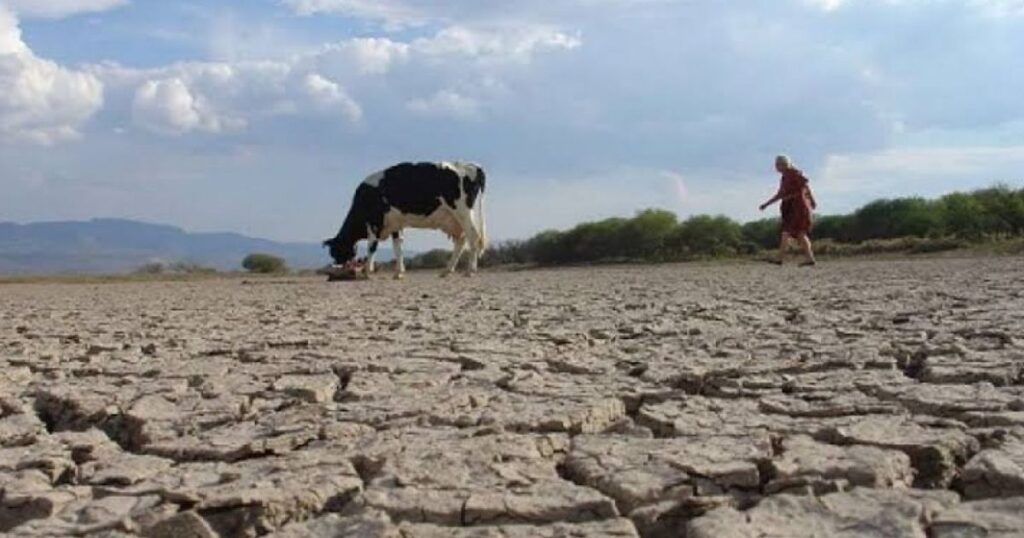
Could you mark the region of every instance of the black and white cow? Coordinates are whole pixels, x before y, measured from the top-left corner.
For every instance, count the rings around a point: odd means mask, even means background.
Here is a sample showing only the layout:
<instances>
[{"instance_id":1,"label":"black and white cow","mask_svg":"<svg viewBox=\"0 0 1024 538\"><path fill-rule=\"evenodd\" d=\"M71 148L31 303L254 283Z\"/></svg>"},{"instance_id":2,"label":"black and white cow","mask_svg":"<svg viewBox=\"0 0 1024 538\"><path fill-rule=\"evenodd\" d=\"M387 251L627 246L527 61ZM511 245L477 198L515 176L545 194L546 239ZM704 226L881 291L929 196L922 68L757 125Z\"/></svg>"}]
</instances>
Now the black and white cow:
<instances>
[{"instance_id":1,"label":"black and white cow","mask_svg":"<svg viewBox=\"0 0 1024 538\"><path fill-rule=\"evenodd\" d=\"M367 274L373 271L375 253L379 242L390 237L393 242L396 265L395 278L403 278L405 270L402 249L402 231L406 228L436 229L445 232L454 242L453 252L443 276L450 274L454 271L465 247L469 248L469 274L476 272L478 259L486 248L487 242L484 222L483 199L485 184L485 171L476 164L462 162L418 163L402 163L369 175L356 189L352 205L336 237L324 241L336 265L343 265L355 258L355 245L362 239L369 240L368 257L364 267ZM478 222L473 218L476 207L480 210Z\"/></svg>"}]
</instances>

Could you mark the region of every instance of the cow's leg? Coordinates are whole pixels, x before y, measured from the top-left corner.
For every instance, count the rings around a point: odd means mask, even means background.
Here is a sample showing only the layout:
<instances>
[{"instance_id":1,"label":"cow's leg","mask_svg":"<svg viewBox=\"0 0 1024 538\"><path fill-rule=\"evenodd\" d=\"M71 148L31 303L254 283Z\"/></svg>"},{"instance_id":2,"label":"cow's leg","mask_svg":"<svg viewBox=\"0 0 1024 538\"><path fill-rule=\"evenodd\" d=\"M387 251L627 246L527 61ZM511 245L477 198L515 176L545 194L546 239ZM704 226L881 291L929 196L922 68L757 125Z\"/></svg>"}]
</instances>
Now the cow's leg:
<instances>
[{"instance_id":1,"label":"cow's leg","mask_svg":"<svg viewBox=\"0 0 1024 538\"><path fill-rule=\"evenodd\" d=\"M478 261L481 254L478 246L479 244L479 235L473 227L470 227L467 231L467 239L469 247L469 261L466 273L466 276L471 276L477 272L478 268Z\"/></svg>"},{"instance_id":2,"label":"cow's leg","mask_svg":"<svg viewBox=\"0 0 1024 538\"><path fill-rule=\"evenodd\" d=\"M393 249L395 258L395 272L394 279L402 279L405 275L405 269L403 252L402 248L403 242L402 236L399 232L392 234Z\"/></svg>"},{"instance_id":3,"label":"cow's leg","mask_svg":"<svg viewBox=\"0 0 1024 538\"><path fill-rule=\"evenodd\" d=\"M368 250L368 254L364 268L364 271L367 277L368 276L375 271L375 256L377 249L379 241L375 238L371 238Z\"/></svg>"},{"instance_id":4,"label":"cow's leg","mask_svg":"<svg viewBox=\"0 0 1024 538\"><path fill-rule=\"evenodd\" d=\"M465 246L465 236L461 236L459 237L453 238L453 250L452 255L444 272L440 273L442 278L446 277L454 272Z\"/></svg>"},{"instance_id":5,"label":"cow's leg","mask_svg":"<svg viewBox=\"0 0 1024 538\"><path fill-rule=\"evenodd\" d=\"M455 215L464 232L464 239L468 243L469 255L469 260L466 275L471 275L477 271L478 261L480 254L480 236L472 215L471 209L465 208L460 208Z\"/></svg>"}]
</instances>

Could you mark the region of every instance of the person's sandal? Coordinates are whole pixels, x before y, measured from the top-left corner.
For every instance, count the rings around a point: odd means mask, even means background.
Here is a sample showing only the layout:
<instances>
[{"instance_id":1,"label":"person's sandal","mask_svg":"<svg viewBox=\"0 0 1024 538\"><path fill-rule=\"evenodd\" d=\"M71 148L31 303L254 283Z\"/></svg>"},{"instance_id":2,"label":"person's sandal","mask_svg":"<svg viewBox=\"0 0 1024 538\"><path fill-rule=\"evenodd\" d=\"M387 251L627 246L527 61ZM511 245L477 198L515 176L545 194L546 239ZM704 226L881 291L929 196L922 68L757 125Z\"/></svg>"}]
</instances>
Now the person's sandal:
<instances>
[{"instance_id":1,"label":"person's sandal","mask_svg":"<svg viewBox=\"0 0 1024 538\"><path fill-rule=\"evenodd\" d=\"M799 264L800 267L805 267L814 266L816 265L816 261L811 260L813 261L806 261Z\"/></svg>"}]
</instances>

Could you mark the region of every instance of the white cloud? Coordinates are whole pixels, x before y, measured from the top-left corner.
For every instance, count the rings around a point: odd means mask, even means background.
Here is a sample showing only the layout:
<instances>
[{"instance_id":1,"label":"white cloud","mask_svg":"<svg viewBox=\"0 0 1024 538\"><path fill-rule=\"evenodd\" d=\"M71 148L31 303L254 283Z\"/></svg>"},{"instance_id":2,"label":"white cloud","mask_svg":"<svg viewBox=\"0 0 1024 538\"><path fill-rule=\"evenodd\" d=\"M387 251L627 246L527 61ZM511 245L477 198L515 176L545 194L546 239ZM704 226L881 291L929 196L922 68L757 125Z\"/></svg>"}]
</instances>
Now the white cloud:
<instances>
[{"instance_id":1,"label":"white cloud","mask_svg":"<svg viewBox=\"0 0 1024 538\"><path fill-rule=\"evenodd\" d=\"M338 84L325 78L318 74L308 74L304 81L304 88L306 92L316 105L323 110L337 110L352 122L358 122L362 116L362 109Z\"/></svg>"},{"instance_id":2,"label":"white cloud","mask_svg":"<svg viewBox=\"0 0 1024 538\"><path fill-rule=\"evenodd\" d=\"M413 50L429 57L468 57L484 62L511 62L528 63L536 53L548 50L570 50L579 47L582 42L579 36L570 35L549 26L541 25L517 25L484 27L451 26L439 31L434 37L417 39L412 44Z\"/></svg>"},{"instance_id":3,"label":"white cloud","mask_svg":"<svg viewBox=\"0 0 1024 538\"><path fill-rule=\"evenodd\" d=\"M825 11L834 11L841 7L845 2L845 0L804 0L804 2L810 5L821 9Z\"/></svg>"},{"instance_id":4,"label":"white cloud","mask_svg":"<svg viewBox=\"0 0 1024 538\"><path fill-rule=\"evenodd\" d=\"M336 113L350 123L359 123L365 111L348 86L365 87L378 77L391 86L391 97L398 97L406 110L420 116L445 117L467 120L482 118L487 96L501 90L500 72L504 65L525 65L540 51L577 48L579 40L549 27L533 26L526 28L497 27L488 28L449 27L432 36L403 42L387 38L356 38L326 45L307 53L276 61L202 62L181 63L154 69L133 69L109 64L91 68L112 87L130 88L131 116L138 125L157 133L177 135L196 132L227 133L249 128L259 119L276 116ZM384 106L378 86L368 90L376 105Z\"/></svg>"},{"instance_id":5,"label":"white cloud","mask_svg":"<svg viewBox=\"0 0 1024 538\"><path fill-rule=\"evenodd\" d=\"M306 16L319 14L337 16L379 23L387 30L392 31L428 25L474 24L485 22L505 23L543 20L556 14L578 20L586 17L594 10L628 10L656 6L683 4L687 0L557 0L466 1L439 2L435 0L278 0L284 5L292 9L295 13Z\"/></svg>"},{"instance_id":6,"label":"white cloud","mask_svg":"<svg viewBox=\"0 0 1024 538\"><path fill-rule=\"evenodd\" d=\"M1015 15L1024 15L1024 0L953 0L963 5L990 14L998 16ZM802 0L804 3L828 12L835 11L845 6L855 4L849 0ZM925 6L936 3L929 0L873 0L877 3L886 4L894 6L915 4Z\"/></svg>"},{"instance_id":7,"label":"white cloud","mask_svg":"<svg viewBox=\"0 0 1024 538\"><path fill-rule=\"evenodd\" d=\"M406 60L409 56L410 48L408 44L399 42L386 38L357 38L327 45L313 55L314 59L322 63L329 63L341 70L353 70L361 74L379 75L388 72L393 66Z\"/></svg>"},{"instance_id":8,"label":"white cloud","mask_svg":"<svg viewBox=\"0 0 1024 538\"><path fill-rule=\"evenodd\" d=\"M476 101L449 90L442 90L427 98L421 98L410 100L406 105L409 110L418 114L429 116L446 117L467 120L479 119L481 115L480 104Z\"/></svg>"},{"instance_id":9,"label":"white cloud","mask_svg":"<svg viewBox=\"0 0 1024 538\"><path fill-rule=\"evenodd\" d=\"M320 13L333 14L383 21L391 27L398 27L425 24L431 17L423 10L401 0L284 0L284 4L290 7L297 13L303 15L311 15Z\"/></svg>"},{"instance_id":10,"label":"white cloud","mask_svg":"<svg viewBox=\"0 0 1024 538\"><path fill-rule=\"evenodd\" d=\"M9 7L21 17L60 18L83 13L92 13L105 11L126 5L130 0L5 0Z\"/></svg>"},{"instance_id":11,"label":"white cloud","mask_svg":"<svg viewBox=\"0 0 1024 538\"><path fill-rule=\"evenodd\" d=\"M370 79L366 75L379 76L396 73L400 76L408 76L408 84L421 85L437 76L468 78L478 82L498 75L502 67L528 65L542 53L579 48L582 39L545 25L502 26L483 27L449 26L428 37L422 37L404 42L385 37L355 38L325 45L314 51L290 60L296 69L307 69L330 73L334 79L362 82Z\"/></svg>"},{"instance_id":12,"label":"white cloud","mask_svg":"<svg viewBox=\"0 0 1024 538\"><path fill-rule=\"evenodd\" d=\"M820 179L814 183L822 199L834 198L847 200L850 210L857 203L862 203L874 198L917 195L936 196L954 190L965 190L990 186L999 181L1021 182L1024 165L1024 146L1005 146L903 147L863 153L830 155L819 173Z\"/></svg>"},{"instance_id":13,"label":"white cloud","mask_svg":"<svg viewBox=\"0 0 1024 538\"><path fill-rule=\"evenodd\" d=\"M213 133L244 128L247 122L243 119L219 113L213 109L206 97L189 88L181 78L169 78L160 80L148 80L136 91L132 106L134 119L140 124L156 132L179 134L195 131L201 131Z\"/></svg>"},{"instance_id":14,"label":"white cloud","mask_svg":"<svg viewBox=\"0 0 1024 538\"><path fill-rule=\"evenodd\" d=\"M131 94L131 117L136 124L154 133L176 135L196 132L222 134L246 130L258 121L281 116L318 116L338 114L350 123L357 123L362 118L363 110L340 83L310 69L308 65L283 62L242 62L234 63L208 62L177 64L162 68L143 70L107 65L96 67L95 72L112 87Z\"/></svg>"},{"instance_id":15,"label":"white cloud","mask_svg":"<svg viewBox=\"0 0 1024 538\"><path fill-rule=\"evenodd\" d=\"M14 55L31 54L31 52L25 43L23 42L17 18L0 4L0 54L9 55Z\"/></svg>"},{"instance_id":16,"label":"white cloud","mask_svg":"<svg viewBox=\"0 0 1024 538\"><path fill-rule=\"evenodd\" d=\"M1018 15L1016 16L1024 15L1024 0L968 0L969 3L997 16Z\"/></svg>"},{"instance_id":17,"label":"white cloud","mask_svg":"<svg viewBox=\"0 0 1024 538\"><path fill-rule=\"evenodd\" d=\"M99 79L90 74L64 68L49 60L37 57L22 40L17 19L0 4L0 89L0 138L33 142L46 145L77 138L81 126L103 105L103 86Z\"/></svg>"}]
</instances>

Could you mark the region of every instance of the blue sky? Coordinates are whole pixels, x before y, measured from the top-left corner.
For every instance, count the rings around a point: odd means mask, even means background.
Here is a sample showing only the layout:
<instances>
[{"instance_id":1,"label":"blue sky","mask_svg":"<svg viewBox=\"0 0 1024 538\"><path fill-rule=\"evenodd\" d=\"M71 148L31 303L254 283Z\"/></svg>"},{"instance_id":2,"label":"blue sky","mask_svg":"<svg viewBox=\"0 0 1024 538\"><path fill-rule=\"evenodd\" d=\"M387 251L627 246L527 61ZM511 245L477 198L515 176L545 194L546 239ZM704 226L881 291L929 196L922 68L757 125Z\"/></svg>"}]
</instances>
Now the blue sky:
<instances>
[{"instance_id":1,"label":"blue sky","mask_svg":"<svg viewBox=\"0 0 1024 538\"><path fill-rule=\"evenodd\" d=\"M929 196L1001 182L1024 185L1024 0L462 0L256 0L236 1L98 0L0 0L0 221L24 222L106 216L170 223L195 231L225 230L282 240L314 241L333 233L340 224L357 182L376 169L404 160L470 159L489 169L488 227L493 239L523 238L546 228L568 227L581 220L628 215L644 207L662 207L681 214L720 213L742 220L760 217L757 207L776 187L772 156L788 153L810 176L823 212L846 212L873 198L916 194ZM412 248L443 245L440 234L415 234Z\"/></svg>"}]
</instances>

